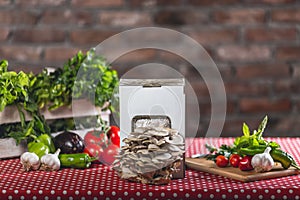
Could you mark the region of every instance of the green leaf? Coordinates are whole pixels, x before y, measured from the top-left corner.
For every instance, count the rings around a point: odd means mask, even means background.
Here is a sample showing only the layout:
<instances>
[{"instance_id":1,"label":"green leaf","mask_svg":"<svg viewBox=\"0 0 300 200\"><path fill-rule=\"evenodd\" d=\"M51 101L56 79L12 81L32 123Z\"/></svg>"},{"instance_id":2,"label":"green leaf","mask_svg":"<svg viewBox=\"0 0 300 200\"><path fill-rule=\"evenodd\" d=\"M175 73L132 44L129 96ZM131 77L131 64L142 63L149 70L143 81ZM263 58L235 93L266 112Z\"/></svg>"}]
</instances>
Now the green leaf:
<instances>
[{"instance_id":1,"label":"green leaf","mask_svg":"<svg viewBox=\"0 0 300 200\"><path fill-rule=\"evenodd\" d=\"M273 149L280 148L280 145L277 143L273 141L271 141L268 143L268 147L269 146Z\"/></svg>"},{"instance_id":2,"label":"green leaf","mask_svg":"<svg viewBox=\"0 0 300 200\"><path fill-rule=\"evenodd\" d=\"M245 123L243 123L243 130L244 136L245 136L249 137L250 135L250 130L247 124Z\"/></svg>"},{"instance_id":3,"label":"green leaf","mask_svg":"<svg viewBox=\"0 0 300 200\"><path fill-rule=\"evenodd\" d=\"M235 138L234 143L235 146L238 146L240 142L240 137L236 137L238 138Z\"/></svg>"},{"instance_id":4,"label":"green leaf","mask_svg":"<svg viewBox=\"0 0 300 200\"><path fill-rule=\"evenodd\" d=\"M252 141L251 144L252 142L251 146L259 146L259 142L258 141L254 136L251 141Z\"/></svg>"},{"instance_id":5,"label":"green leaf","mask_svg":"<svg viewBox=\"0 0 300 200\"><path fill-rule=\"evenodd\" d=\"M7 60L1 60L0 63L0 74L5 73L3 72L7 72L8 62Z\"/></svg>"}]
</instances>

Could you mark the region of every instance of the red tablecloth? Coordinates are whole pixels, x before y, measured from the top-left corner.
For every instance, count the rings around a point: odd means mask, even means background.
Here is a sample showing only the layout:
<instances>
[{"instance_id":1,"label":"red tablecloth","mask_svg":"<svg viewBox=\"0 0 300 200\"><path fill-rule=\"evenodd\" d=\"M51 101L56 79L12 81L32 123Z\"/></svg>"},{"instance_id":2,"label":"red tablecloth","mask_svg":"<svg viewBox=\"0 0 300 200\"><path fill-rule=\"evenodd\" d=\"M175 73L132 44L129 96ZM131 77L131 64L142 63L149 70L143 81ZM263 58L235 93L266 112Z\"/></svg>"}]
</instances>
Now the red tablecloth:
<instances>
[{"instance_id":1,"label":"red tablecloth","mask_svg":"<svg viewBox=\"0 0 300 200\"><path fill-rule=\"evenodd\" d=\"M244 183L219 176L189 169L186 170L186 176L184 179L174 180L168 185L162 186L154 186L120 180L115 172L107 166L94 164L92 168L83 170L73 169L63 169L56 172L44 172L40 171L30 172L23 172L18 159L0 160L0 199L106 199L204 199L300 199L300 175L286 177L247 183ZM204 153L207 151L203 147L205 143L210 143L217 146L223 143L231 144L234 138L200 138L195 140L187 139L186 156L197 153ZM300 138L268 138L280 143L283 149L291 153L299 164L299 158L295 155L300 155Z\"/></svg>"}]
</instances>

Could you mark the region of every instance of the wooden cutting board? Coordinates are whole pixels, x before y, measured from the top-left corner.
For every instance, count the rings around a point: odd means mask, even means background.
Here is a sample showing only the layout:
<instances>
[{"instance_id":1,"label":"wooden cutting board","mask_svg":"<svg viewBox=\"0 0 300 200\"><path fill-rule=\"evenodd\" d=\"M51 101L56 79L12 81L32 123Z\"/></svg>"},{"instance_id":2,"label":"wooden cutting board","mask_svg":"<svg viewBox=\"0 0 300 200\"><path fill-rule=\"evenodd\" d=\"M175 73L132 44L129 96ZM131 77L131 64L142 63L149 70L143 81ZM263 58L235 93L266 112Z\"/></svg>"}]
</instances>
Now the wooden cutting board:
<instances>
[{"instance_id":1,"label":"wooden cutting board","mask_svg":"<svg viewBox=\"0 0 300 200\"><path fill-rule=\"evenodd\" d=\"M276 178L293 175L299 174L299 170L297 170L293 168L291 168L284 170L278 162L275 166L270 172L258 173L253 170L251 171L242 171L238 169L240 168L227 167L223 168L217 167L215 163L214 162L210 160L206 160L205 158L185 158L185 163L189 168L222 176L237 180L244 182L248 182L260 180Z\"/></svg>"}]
</instances>

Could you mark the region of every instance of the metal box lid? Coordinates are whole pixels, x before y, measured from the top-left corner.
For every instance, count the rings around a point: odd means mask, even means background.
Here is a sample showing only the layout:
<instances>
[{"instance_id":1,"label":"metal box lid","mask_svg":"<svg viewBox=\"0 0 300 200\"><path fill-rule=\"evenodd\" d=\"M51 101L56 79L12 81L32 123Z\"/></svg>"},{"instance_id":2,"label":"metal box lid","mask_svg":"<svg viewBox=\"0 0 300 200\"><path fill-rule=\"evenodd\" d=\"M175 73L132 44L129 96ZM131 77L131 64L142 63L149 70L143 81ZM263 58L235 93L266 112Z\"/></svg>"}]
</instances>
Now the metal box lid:
<instances>
[{"instance_id":1,"label":"metal box lid","mask_svg":"<svg viewBox=\"0 0 300 200\"><path fill-rule=\"evenodd\" d=\"M120 86L135 86L152 87L169 86L183 86L185 85L185 81L184 78L178 78L174 79L120 79Z\"/></svg>"}]
</instances>

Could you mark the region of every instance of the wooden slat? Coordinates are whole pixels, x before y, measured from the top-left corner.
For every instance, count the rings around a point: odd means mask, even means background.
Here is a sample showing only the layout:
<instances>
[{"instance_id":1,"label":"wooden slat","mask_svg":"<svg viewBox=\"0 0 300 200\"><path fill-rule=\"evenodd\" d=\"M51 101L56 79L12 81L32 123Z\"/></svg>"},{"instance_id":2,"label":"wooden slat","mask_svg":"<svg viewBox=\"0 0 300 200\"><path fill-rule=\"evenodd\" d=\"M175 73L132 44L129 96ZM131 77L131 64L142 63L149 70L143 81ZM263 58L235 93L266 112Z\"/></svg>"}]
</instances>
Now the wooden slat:
<instances>
[{"instance_id":1,"label":"wooden slat","mask_svg":"<svg viewBox=\"0 0 300 200\"><path fill-rule=\"evenodd\" d=\"M189 168L218 175L226 177L244 182L248 182L260 180L276 178L293 175L298 174L299 174L299 171L293 168L288 169L284 170L281 166L280 164L276 163L276 165L271 171L262 173L258 173L253 170L251 171L242 171L237 168L229 167L221 168L216 166L216 165L213 161L207 160L204 158L186 158L185 161L186 164Z\"/></svg>"},{"instance_id":2,"label":"wooden slat","mask_svg":"<svg viewBox=\"0 0 300 200\"><path fill-rule=\"evenodd\" d=\"M100 107L96 107L89 101L85 99L80 99L78 100L74 100L72 103L72 107L70 106L64 106L57 109L53 111L49 111L48 109L43 109L40 113L44 115L45 119L58 119L76 117L94 116L97 115L108 115L111 113L108 111L102 112ZM19 114L17 108L14 106L9 106L5 108L3 112L0 112L0 124L19 122L20 120ZM27 114L25 113L26 120L30 120L32 118Z\"/></svg>"},{"instance_id":3,"label":"wooden slat","mask_svg":"<svg viewBox=\"0 0 300 200\"><path fill-rule=\"evenodd\" d=\"M16 141L12 138L6 138L4 139L0 139L0 159L3 158L8 158L20 156L23 152L27 151L27 146L25 141L22 142L18 145L16 145Z\"/></svg>"}]
</instances>

